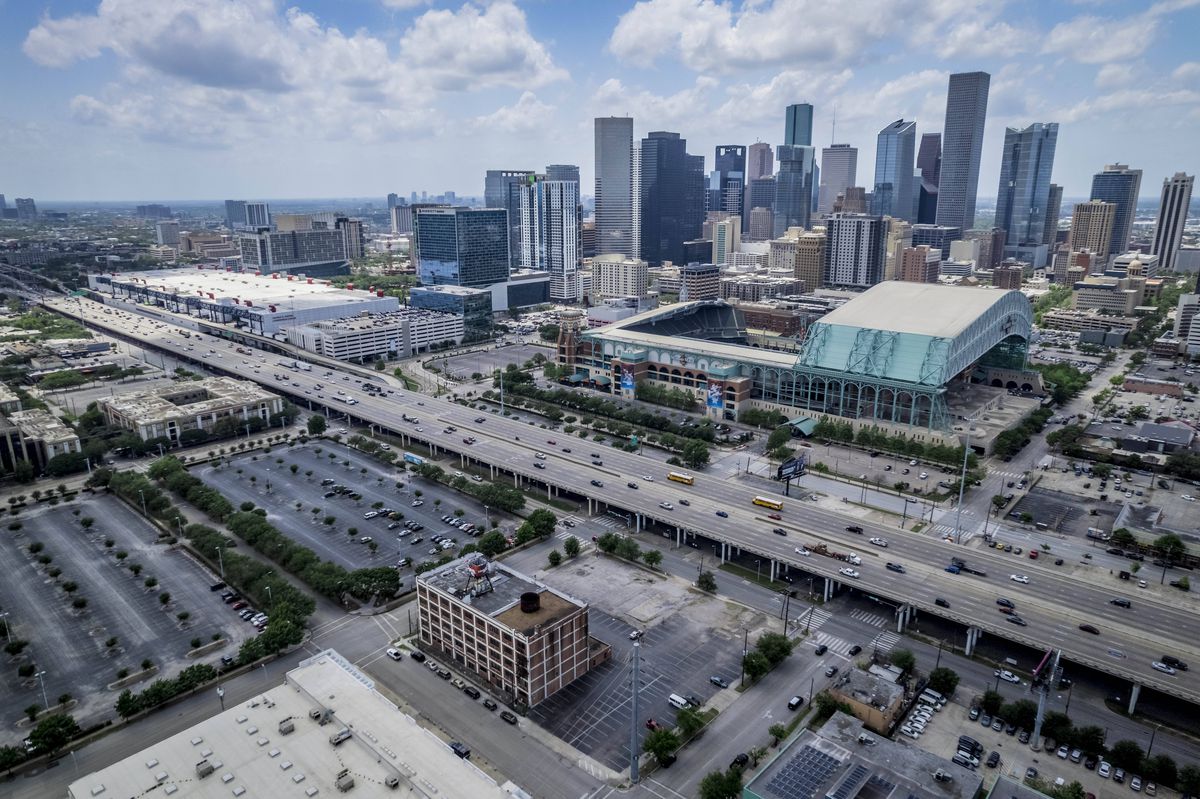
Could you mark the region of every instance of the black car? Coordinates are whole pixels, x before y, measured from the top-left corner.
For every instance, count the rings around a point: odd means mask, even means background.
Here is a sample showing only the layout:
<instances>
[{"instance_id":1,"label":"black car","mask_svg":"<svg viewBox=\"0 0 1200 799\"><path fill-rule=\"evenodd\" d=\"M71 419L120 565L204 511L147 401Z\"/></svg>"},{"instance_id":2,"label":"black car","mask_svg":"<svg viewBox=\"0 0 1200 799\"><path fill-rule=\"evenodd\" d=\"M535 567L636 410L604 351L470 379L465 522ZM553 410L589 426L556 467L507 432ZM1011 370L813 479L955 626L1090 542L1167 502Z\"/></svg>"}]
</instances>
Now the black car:
<instances>
[{"instance_id":1,"label":"black car","mask_svg":"<svg viewBox=\"0 0 1200 799\"><path fill-rule=\"evenodd\" d=\"M1109 600L1109 604L1120 607L1127 608L1131 608L1131 604L1130 600L1123 598L1113 598Z\"/></svg>"},{"instance_id":2,"label":"black car","mask_svg":"<svg viewBox=\"0 0 1200 799\"><path fill-rule=\"evenodd\" d=\"M857 534L863 534L863 527L856 525L853 525L845 527L845 531Z\"/></svg>"},{"instance_id":3,"label":"black car","mask_svg":"<svg viewBox=\"0 0 1200 799\"><path fill-rule=\"evenodd\" d=\"M517 716L510 711L505 710L500 713L500 718L511 725L517 725L518 721Z\"/></svg>"},{"instance_id":4,"label":"black car","mask_svg":"<svg viewBox=\"0 0 1200 799\"><path fill-rule=\"evenodd\" d=\"M1010 600L1006 598L1001 597L996 599L996 604L1002 607L1011 608L1009 609L1015 608L1014 603Z\"/></svg>"},{"instance_id":5,"label":"black car","mask_svg":"<svg viewBox=\"0 0 1200 799\"><path fill-rule=\"evenodd\" d=\"M901 564L892 562L888 562L886 565L886 569L893 572L900 573L905 573L905 568Z\"/></svg>"},{"instance_id":6,"label":"black car","mask_svg":"<svg viewBox=\"0 0 1200 799\"><path fill-rule=\"evenodd\" d=\"M627 483L627 487L631 488L632 489L638 489L639 487L637 483L632 481L628 482Z\"/></svg>"},{"instance_id":7,"label":"black car","mask_svg":"<svg viewBox=\"0 0 1200 799\"><path fill-rule=\"evenodd\" d=\"M848 656L854 656L860 653L862 650L861 646L857 645L853 645L848 651Z\"/></svg>"},{"instance_id":8,"label":"black car","mask_svg":"<svg viewBox=\"0 0 1200 799\"><path fill-rule=\"evenodd\" d=\"M423 662L426 660L426 656L422 651L414 650L410 653L410 657L417 662Z\"/></svg>"},{"instance_id":9,"label":"black car","mask_svg":"<svg viewBox=\"0 0 1200 799\"><path fill-rule=\"evenodd\" d=\"M1121 556L1125 553L1122 549L1114 547L1115 548L1110 548L1106 549L1106 553L1114 555Z\"/></svg>"},{"instance_id":10,"label":"black car","mask_svg":"<svg viewBox=\"0 0 1200 799\"><path fill-rule=\"evenodd\" d=\"M820 644L815 648L814 653L815 655L820 656L824 654L828 651L828 647L824 644Z\"/></svg>"},{"instance_id":11,"label":"black car","mask_svg":"<svg viewBox=\"0 0 1200 799\"><path fill-rule=\"evenodd\" d=\"M950 603L946 600L940 597L935 599L935 605L946 608L950 608Z\"/></svg>"},{"instance_id":12,"label":"black car","mask_svg":"<svg viewBox=\"0 0 1200 799\"><path fill-rule=\"evenodd\" d=\"M730 769L736 769L740 770L745 768L749 761L748 755L744 753L738 753L730 764Z\"/></svg>"},{"instance_id":13,"label":"black car","mask_svg":"<svg viewBox=\"0 0 1200 799\"><path fill-rule=\"evenodd\" d=\"M450 741L449 746L456 755L463 759L470 759L471 750L460 742L454 741Z\"/></svg>"},{"instance_id":14,"label":"black car","mask_svg":"<svg viewBox=\"0 0 1200 799\"><path fill-rule=\"evenodd\" d=\"M211 584L209 590L214 592L226 588L226 583L222 581L218 581L218 582Z\"/></svg>"},{"instance_id":15,"label":"black car","mask_svg":"<svg viewBox=\"0 0 1200 799\"><path fill-rule=\"evenodd\" d=\"M594 479L590 481L591 485L597 487L603 487L603 482L599 480Z\"/></svg>"},{"instance_id":16,"label":"black car","mask_svg":"<svg viewBox=\"0 0 1200 799\"><path fill-rule=\"evenodd\" d=\"M714 675L709 677L709 682L714 685L720 688L724 689L729 687L729 683L724 678Z\"/></svg>"},{"instance_id":17,"label":"black car","mask_svg":"<svg viewBox=\"0 0 1200 799\"><path fill-rule=\"evenodd\" d=\"M987 767L992 768L997 767L1000 761L1000 756L998 752L993 750L989 755L986 761Z\"/></svg>"},{"instance_id":18,"label":"black car","mask_svg":"<svg viewBox=\"0 0 1200 799\"><path fill-rule=\"evenodd\" d=\"M496 702L490 698L485 698L482 703L484 707L490 711L495 711L498 706Z\"/></svg>"},{"instance_id":19,"label":"black car","mask_svg":"<svg viewBox=\"0 0 1200 799\"><path fill-rule=\"evenodd\" d=\"M1019 616L1015 615L1011 615L1005 618L1009 622L1023 627L1028 626L1026 622Z\"/></svg>"},{"instance_id":20,"label":"black car","mask_svg":"<svg viewBox=\"0 0 1200 799\"><path fill-rule=\"evenodd\" d=\"M775 527L772 531L774 534L787 537L788 533L785 529L779 527Z\"/></svg>"},{"instance_id":21,"label":"black car","mask_svg":"<svg viewBox=\"0 0 1200 799\"><path fill-rule=\"evenodd\" d=\"M473 699L478 699L481 695L478 689L472 686L467 686L463 689L463 693L469 696Z\"/></svg>"},{"instance_id":22,"label":"black car","mask_svg":"<svg viewBox=\"0 0 1200 799\"><path fill-rule=\"evenodd\" d=\"M475 423L483 423L485 422L485 418L481 416L482 417L476 417L474 420Z\"/></svg>"},{"instance_id":23,"label":"black car","mask_svg":"<svg viewBox=\"0 0 1200 799\"><path fill-rule=\"evenodd\" d=\"M1099 635L1099 630L1095 626L1088 624L1082 624L1078 626L1080 630L1094 635Z\"/></svg>"},{"instance_id":24,"label":"black car","mask_svg":"<svg viewBox=\"0 0 1200 799\"><path fill-rule=\"evenodd\" d=\"M716 510L716 515L722 518L728 518L728 514L727 512L722 510L718 510L717 512Z\"/></svg>"}]
</instances>

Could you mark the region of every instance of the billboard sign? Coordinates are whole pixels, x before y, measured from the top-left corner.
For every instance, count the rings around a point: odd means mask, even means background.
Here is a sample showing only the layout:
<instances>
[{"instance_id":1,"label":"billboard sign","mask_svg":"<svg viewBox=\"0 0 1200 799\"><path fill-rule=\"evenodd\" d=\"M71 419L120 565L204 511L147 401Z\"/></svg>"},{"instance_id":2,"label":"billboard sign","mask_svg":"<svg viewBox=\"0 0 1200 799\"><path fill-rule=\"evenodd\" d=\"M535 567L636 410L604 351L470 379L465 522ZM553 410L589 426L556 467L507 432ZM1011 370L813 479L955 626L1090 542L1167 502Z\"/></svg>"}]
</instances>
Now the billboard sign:
<instances>
[{"instance_id":1,"label":"billboard sign","mask_svg":"<svg viewBox=\"0 0 1200 799\"><path fill-rule=\"evenodd\" d=\"M778 468L776 479L781 480L793 479L804 474L806 470L806 456L802 453L796 457L790 458L782 463Z\"/></svg>"},{"instance_id":2,"label":"billboard sign","mask_svg":"<svg viewBox=\"0 0 1200 799\"><path fill-rule=\"evenodd\" d=\"M620 381L621 389L629 391L633 391L635 387L634 379L631 371L627 368L623 368Z\"/></svg>"},{"instance_id":3,"label":"billboard sign","mask_svg":"<svg viewBox=\"0 0 1200 799\"><path fill-rule=\"evenodd\" d=\"M710 408L723 408L723 388L721 384L710 381L707 386L706 399L706 405Z\"/></svg>"}]
</instances>

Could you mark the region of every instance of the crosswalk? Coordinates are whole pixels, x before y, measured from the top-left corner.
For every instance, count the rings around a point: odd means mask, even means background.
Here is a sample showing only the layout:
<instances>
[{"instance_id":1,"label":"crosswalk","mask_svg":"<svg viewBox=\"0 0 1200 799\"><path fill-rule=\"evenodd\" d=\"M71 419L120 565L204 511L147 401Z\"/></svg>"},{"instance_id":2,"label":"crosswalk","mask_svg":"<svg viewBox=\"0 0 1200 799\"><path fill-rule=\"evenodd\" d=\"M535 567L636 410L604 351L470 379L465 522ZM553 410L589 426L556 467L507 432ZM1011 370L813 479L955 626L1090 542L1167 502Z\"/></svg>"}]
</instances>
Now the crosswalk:
<instances>
[{"instance_id":1,"label":"crosswalk","mask_svg":"<svg viewBox=\"0 0 1200 799\"><path fill-rule=\"evenodd\" d=\"M881 615L864 610L855 608L850 611L850 617L871 625L882 628L888 626L888 619Z\"/></svg>"},{"instance_id":2,"label":"crosswalk","mask_svg":"<svg viewBox=\"0 0 1200 799\"><path fill-rule=\"evenodd\" d=\"M844 656L849 656L850 650L854 644L838 636L819 630L811 630L807 640L812 646L824 645L831 651ZM865 657L877 650L881 654L889 654L901 638L898 634L888 631L882 631L868 642L859 644Z\"/></svg>"},{"instance_id":3,"label":"crosswalk","mask_svg":"<svg viewBox=\"0 0 1200 799\"><path fill-rule=\"evenodd\" d=\"M998 471L994 470L990 470L989 473L992 476L998 476L1008 478L1020 478L1025 476L1025 472Z\"/></svg>"},{"instance_id":4,"label":"crosswalk","mask_svg":"<svg viewBox=\"0 0 1200 799\"><path fill-rule=\"evenodd\" d=\"M955 537L955 527L951 524L945 524L939 523L930 528L932 532L941 537ZM960 535L962 543L968 543L975 535L975 531L969 527L964 523Z\"/></svg>"}]
</instances>

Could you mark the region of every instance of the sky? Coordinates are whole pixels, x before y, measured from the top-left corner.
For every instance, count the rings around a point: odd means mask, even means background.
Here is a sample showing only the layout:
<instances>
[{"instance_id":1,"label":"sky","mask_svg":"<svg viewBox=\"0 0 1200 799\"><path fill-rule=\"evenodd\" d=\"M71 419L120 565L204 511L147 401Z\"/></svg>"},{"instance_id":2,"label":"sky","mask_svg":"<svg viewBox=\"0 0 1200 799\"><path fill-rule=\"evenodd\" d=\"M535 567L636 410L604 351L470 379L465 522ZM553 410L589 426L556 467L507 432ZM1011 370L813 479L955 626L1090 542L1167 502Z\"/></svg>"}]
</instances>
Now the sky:
<instances>
[{"instance_id":1,"label":"sky","mask_svg":"<svg viewBox=\"0 0 1200 799\"><path fill-rule=\"evenodd\" d=\"M1060 123L1054 178L1071 198L1088 194L1092 173L1118 161L1143 170L1142 196L1157 196L1162 179L1179 170L1194 174L1200 161L1200 0L742 0L505 0L462 2L432 0L0 0L0 193L40 200L138 200L384 196L390 191L482 195L486 169L543 169L547 163L579 164L585 194L592 194L595 116L630 115L638 137L652 130L678 131L711 170L715 145L782 141L785 105L807 101L815 106L814 145L847 142L859 148L858 185L871 184L877 131L898 118L915 119L918 133L941 132L949 73L982 70L993 75L978 195L995 197L1004 128L1039 122Z\"/></svg>"}]
</instances>

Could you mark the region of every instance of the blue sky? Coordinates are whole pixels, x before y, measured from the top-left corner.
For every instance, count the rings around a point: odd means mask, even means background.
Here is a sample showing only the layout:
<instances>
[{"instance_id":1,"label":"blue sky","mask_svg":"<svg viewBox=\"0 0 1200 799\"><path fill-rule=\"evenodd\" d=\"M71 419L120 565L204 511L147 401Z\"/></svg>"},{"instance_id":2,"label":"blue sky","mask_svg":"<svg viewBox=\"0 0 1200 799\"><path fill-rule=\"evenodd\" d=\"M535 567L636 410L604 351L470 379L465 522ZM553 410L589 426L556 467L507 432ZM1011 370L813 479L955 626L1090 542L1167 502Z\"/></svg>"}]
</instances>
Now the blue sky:
<instances>
[{"instance_id":1,"label":"blue sky","mask_svg":"<svg viewBox=\"0 0 1200 799\"><path fill-rule=\"evenodd\" d=\"M419 190L481 194L485 169L542 169L547 163L578 163L590 194L593 154L592 117L632 114L637 136L652 130L678 130L711 165L715 144L779 143L786 104L805 101L816 106L815 144L828 145L836 112L838 140L860 147L858 184L869 185L873 171L875 134L896 118L916 119L918 134L941 130L947 74L982 69L993 76L979 193L994 197L1004 126L1060 122L1054 177L1068 197L1087 194L1092 173L1117 160L1144 170L1142 195L1155 196L1163 178L1176 171L1196 172L1200 137L1200 0L1125 2L1121 0L744 0L568 0L445 2L436 0L65 0L0 0L0 193L51 200L365 196Z\"/></svg>"}]
</instances>

